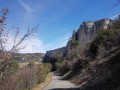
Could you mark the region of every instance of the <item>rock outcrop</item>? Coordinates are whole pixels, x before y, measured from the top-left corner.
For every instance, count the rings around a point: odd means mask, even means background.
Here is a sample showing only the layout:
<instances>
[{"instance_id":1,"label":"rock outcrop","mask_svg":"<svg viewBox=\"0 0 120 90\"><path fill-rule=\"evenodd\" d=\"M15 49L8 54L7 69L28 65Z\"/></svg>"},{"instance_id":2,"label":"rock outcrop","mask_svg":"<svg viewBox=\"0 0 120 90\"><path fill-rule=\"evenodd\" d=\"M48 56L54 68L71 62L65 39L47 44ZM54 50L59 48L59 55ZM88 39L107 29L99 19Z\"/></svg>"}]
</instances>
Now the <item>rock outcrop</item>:
<instances>
[{"instance_id":1,"label":"rock outcrop","mask_svg":"<svg viewBox=\"0 0 120 90\"><path fill-rule=\"evenodd\" d=\"M100 30L107 29L108 28L110 24L112 24L113 21L110 19L101 19L103 20L93 21L83 22L80 26L80 28L75 32L74 30L72 37L72 41L75 41L76 40L82 43L87 43L91 41Z\"/></svg>"},{"instance_id":2,"label":"rock outcrop","mask_svg":"<svg viewBox=\"0 0 120 90\"><path fill-rule=\"evenodd\" d=\"M100 31L101 30L107 29L111 24L112 26L112 24L114 20L109 19L105 18L107 19L103 19L96 21L92 21L84 22L80 25L79 29L75 31L74 29L73 33L71 38L70 36L70 38L66 46L66 47L61 48L49 51L47 51L45 56L54 58L54 57L58 56L63 57L63 56L68 54L70 50L71 44L71 42L78 41L78 42L86 44L94 39L94 38ZM118 20L120 20L120 16L118 16Z\"/></svg>"},{"instance_id":3,"label":"rock outcrop","mask_svg":"<svg viewBox=\"0 0 120 90\"><path fill-rule=\"evenodd\" d=\"M61 48L49 51L46 52L46 56L48 56L52 58L57 57L64 57L64 56L66 53L66 47L63 47Z\"/></svg>"},{"instance_id":4,"label":"rock outcrop","mask_svg":"<svg viewBox=\"0 0 120 90\"><path fill-rule=\"evenodd\" d=\"M66 47L63 47L61 48L49 51L47 51L43 59L43 62L46 63L51 63L52 65L52 71L55 71L56 69L56 65L55 65L57 57L58 58L60 58L66 56L67 51L66 53Z\"/></svg>"}]
</instances>

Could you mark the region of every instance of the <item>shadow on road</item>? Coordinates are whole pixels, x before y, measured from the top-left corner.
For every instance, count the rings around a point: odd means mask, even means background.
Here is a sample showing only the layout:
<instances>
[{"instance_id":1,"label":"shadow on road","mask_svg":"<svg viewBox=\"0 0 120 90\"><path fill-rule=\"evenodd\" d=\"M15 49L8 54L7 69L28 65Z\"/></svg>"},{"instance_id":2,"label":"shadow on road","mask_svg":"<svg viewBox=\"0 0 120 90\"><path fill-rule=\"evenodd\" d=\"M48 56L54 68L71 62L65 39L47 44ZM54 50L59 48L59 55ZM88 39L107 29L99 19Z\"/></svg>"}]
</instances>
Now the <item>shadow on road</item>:
<instances>
[{"instance_id":1,"label":"shadow on road","mask_svg":"<svg viewBox=\"0 0 120 90\"><path fill-rule=\"evenodd\" d=\"M50 89L53 90L80 90L80 88L56 88L54 89Z\"/></svg>"}]
</instances>

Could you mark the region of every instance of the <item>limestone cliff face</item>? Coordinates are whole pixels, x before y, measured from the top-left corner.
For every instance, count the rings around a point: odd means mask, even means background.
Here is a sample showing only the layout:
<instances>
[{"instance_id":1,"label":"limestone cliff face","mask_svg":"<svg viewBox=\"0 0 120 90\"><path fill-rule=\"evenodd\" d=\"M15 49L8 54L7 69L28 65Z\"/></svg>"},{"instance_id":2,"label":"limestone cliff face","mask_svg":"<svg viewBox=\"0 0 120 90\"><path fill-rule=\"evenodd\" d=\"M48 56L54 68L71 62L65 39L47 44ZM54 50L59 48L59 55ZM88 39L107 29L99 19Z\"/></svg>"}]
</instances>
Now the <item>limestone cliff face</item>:
<instances>
[{"instance_id":1,"label":"limestone cliff face","mask_svg":"<svg viewBox=\"0 0 120 90\"><path fill-rule=\"evenodd\" d=\"M101 19L103 20L94 21L84 22L81 24L79 29L77 30L76 39L77 40L82 43L87 43L91 41L100 30L107 29L110 24L112 24L112 20L110 19Z\"/></svg>"},{"instance_id":2,"label":"limestone cliff face","mask_svg":"<svg viewBox=\"0 0 120 90\"><path fill-rule=\"evenodd\" d=\"M98 34L100 30L106 29L112 24L113 20L109 19L103 19L96 21L92 21L84 22L82 23L77 31L74 30L72 36L69 40L66 46L66 47L61 48L49 51L47 51L45 56L54 57L58 56L61 57L59 56L63 57L65 54L69 54L70 49L71 45L71 42L78 41L81 43L87 43L94 39L94 38L97 34L97 32ZM119 18L118 20L120 20ZM119 17L120 19L120 16Z\"/></svg>"},{"instance_id":3,"label":"limestone cliff face","mask_svg":"<svg viewBox=\"0 0 120 90\"><path fill-rule=\"evenodd\" d=\"M45 56L47 56L52 58L57 57L63 57L65 55L66 51L66 47L63 47L58 49L47 51Z\"/></svg>"}]
</instances>

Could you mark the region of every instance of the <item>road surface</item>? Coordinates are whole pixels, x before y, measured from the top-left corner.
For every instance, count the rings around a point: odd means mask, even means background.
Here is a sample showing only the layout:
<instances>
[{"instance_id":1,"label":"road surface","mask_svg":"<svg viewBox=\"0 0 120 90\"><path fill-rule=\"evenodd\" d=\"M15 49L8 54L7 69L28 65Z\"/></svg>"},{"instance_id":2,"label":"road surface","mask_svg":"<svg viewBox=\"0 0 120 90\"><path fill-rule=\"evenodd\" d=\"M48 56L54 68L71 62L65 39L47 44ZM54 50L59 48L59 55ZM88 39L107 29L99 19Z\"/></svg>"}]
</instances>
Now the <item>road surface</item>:
<instances>
[{"instance_id":1,"label":"road surface","mask_svg":"<svg viewBox=\"0 0 120 90\"><path fill-rule=\"evenodd\" d=\"M81 90L79 88L69 81L67 80L62 80L62 77L60 76L56 76L54 72L52 75L52 79L48 86L45 87L44 90Z\"/></svg>"}]
</instances>

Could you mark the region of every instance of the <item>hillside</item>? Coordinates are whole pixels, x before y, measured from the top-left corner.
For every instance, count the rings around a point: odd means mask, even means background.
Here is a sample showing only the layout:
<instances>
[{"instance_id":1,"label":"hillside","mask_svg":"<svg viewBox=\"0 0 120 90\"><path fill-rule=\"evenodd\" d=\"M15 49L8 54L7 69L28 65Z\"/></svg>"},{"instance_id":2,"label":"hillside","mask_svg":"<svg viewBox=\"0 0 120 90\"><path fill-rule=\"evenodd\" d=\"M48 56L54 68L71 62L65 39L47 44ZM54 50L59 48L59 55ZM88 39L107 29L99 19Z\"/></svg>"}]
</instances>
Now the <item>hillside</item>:
<instances>
[{"instance_id":1,"label":"hillside","mask_svg":"<svg viewBox=\"0 0 120 90\"><path fill-rule=\"evenodd\" d=\"M80 90L118 90L120 89L120 85L119 80L120 76L119 71L120 73L120 68L119 64L120 58L120 14L117 19L113 20L109 19L103 19L96 21L83 22L83 24L81 24L79 29L77 31L73 31L73 35L72 36L68 42L66 46L66 47L58 49L52 50L53 51L48 51L45 55L43 62L51 63L53 66L53 70L58 70L56 71L58 75L61 75L65 78L63 79L67 79L74 83L80 87Z\"/></svg>"},{"instance_id":2,"label":"hillside","mask_svg":"<svg viewBox=\"0 0 120 90\"><path fill-rule=\"evenodd\" d=\"M55 56L60 57L58 56L63 57L64 55L68 55L70 52L71 45L75 43L76 41L83 44L86 44L92 41L96 36L100 31L101 33L101 30L106 29L107 29L111 26L114 21L114 20L109 19L105 18L107 19L96 20L98 21L93 21L83 22L80 26L78 30L74 31L73 32L73 33L68 42L66 46L66 47L61 48L49 51L46 52L46 56L49 57L57 57ZM120 16L119 17L120 19Z\"/></svg>"}]
</instances>

